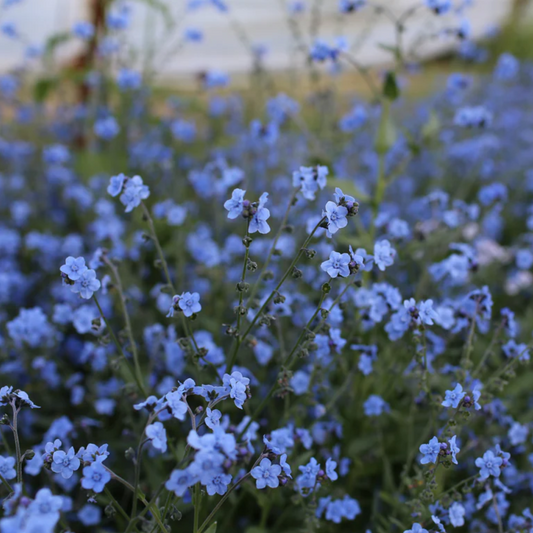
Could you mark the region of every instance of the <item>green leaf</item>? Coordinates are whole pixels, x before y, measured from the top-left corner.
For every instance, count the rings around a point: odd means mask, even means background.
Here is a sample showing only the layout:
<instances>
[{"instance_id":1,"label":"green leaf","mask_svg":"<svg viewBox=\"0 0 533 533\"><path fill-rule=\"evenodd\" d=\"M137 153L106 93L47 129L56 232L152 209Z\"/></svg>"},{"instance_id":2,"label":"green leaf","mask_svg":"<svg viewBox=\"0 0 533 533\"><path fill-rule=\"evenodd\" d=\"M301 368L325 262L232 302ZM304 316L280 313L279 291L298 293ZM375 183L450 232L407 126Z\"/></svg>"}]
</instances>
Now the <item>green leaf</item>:
<instances>
[{"instance_id":1,"label":"green leaf","mask_svg":"<svg viewBox=\"0 0 533 533\"><path fill-rule=\"evenodd\" d=\"M214 522L206 531L205 533L216 533L217 527L217 522Z\"/></svg>"},{"instance_id":2,"label":"green leaf","mask_svg":"<svg viewBox=\"0 0 533 533\"><path fill-rule=\"evenodd\" d=\"M53 53L57 47L71 39L72 35L68 32L64 32L62 33L58 33L48 38L45 44L45 55L49 55Z\"/></svg>"},{"instance_id":3,"label":"green leaf","mask_svg":"<svg viewBox=\"0 0 533 533\"><path fill-rule=\"evenodd\" d=\"M34 86L33 90L34 98L36 102L41 103L46 100L46 98L52 89L56 87L58 83L58 80L53 78L44 78L37 81Z\"/></svg>"},{"instance_id":4,"label":"green leaf","mask_svg":"<svg viewBox=\"0 0 533 533\"><path fill-rule=\"evenodd\" d=\"M383 94L388 100L392 101L396 100L400 95L400 91L397 82L396 77L394 72L390 71L386 73L384 83L383 90Z\"/></svg>"},{"instance_id":5,"label":"green leaf","mask_svg":"<svg viewBox=\"0 0 533 533\"><path fill-rule=\"evenodd\" d=\"M390 116L390 101L385 100L383 104L380 122L378 128L375 145L376 152L381 155L386 154L394 144L397 136L395 127Z\"/></svg>"},{"instance_id":6,"label":"green leaf","mask_svg":"<svg viewBox=\"0 0 533 533\"><path fill-rule=\"evenodd\" d=\"M328 179L328 185L340 188L344 193L355 197L357 201L368 202L371 198L361 190L358 187L353 181L337 178Z\"/></svg>"}]
</instances>

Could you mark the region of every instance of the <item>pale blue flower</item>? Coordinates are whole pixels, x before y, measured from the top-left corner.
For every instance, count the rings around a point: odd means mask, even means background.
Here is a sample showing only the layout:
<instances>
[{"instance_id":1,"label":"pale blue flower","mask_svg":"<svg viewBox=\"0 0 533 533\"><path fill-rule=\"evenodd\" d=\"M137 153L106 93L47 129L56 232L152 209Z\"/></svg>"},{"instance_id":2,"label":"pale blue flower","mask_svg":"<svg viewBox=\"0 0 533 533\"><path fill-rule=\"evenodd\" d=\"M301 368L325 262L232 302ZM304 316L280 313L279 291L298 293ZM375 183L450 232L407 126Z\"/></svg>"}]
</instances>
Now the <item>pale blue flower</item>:
<instances>
[{"instance_id":1,"label":"pale blue flower","mask_svg":"<svg viewBox=\"0 0 533 533\"><path fill-rule=\"evenodd\" d=\"M328 224L328 229L329 233L334 234L341 229L347 226L348 222L347 218L348 210L346 207L337 205L336 202L328 201L323 212L323 216L327 218Z\"/></svg>"},{"instance_id":2,"label":"pale blue flower","mask_svg":"<svg viewBox=\"0 0 533 533\"><path fill-rule=\"evenodd\" d=\"M232 193L232 197L224 203L224 207L228 212L227 218L234 219L241 215L243 210L244 202L244 196L246 193L246 191L239 188L236 188Z\"/></svg>"},{"instance_id":3,"label":"pale blue flower","mask_svg":"<svg viewBox=\"0 0 533 533\"><path fill-rule=\"evenodd\" d=\"M280 465L274 464L267 458L263 458L258 466L254 467L251 471L251 475L256 481L256 488L260 489L264 489L265 487L276 488L279 486L279 480L278 476L280 475L282 470Z\"/></svg>"},{"instance_id":4,"label":"pale blue flower","mask_svg":"<svg viewBox=\"0 0 533 533\"><path fill-rule=\"evenodd\" d=\"M335 278L340 275L341 277L345 277L349 276L350 272L349 266L351 259L349 254L332 251L328 260L323 262L321 265L321 269L326 272L331 278Z\"/></svg>"}]
</instances>

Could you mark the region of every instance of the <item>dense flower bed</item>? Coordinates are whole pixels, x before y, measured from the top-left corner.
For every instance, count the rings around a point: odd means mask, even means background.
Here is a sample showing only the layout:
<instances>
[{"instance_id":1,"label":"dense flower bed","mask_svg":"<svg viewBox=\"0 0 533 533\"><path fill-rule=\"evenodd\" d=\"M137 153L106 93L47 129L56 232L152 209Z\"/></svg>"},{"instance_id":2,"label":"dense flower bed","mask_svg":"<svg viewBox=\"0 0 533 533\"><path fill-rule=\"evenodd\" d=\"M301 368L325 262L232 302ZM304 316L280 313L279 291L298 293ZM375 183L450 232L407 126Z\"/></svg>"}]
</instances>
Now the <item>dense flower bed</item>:
<instances>
[{"instance_id":1,"label":"dense flower bed","mask_svg":"<svg viewBox=\"0 0 533 533\"><path fill-rule=\"evenodd\" d=\"M223 73L207 73L202 79L207 101L170 98L162 118L151 110L150 92L137 71L121 69L112 88L102 69L87 76L94 98L82 104L45 107L22 98L22 72L0 76L0 319L2 446L0 460L1 532L103 531L138 532L190 531L197 533L292 531L349 531L421 533L441 531L532 532L533 453L531 437L533 402L530 360L533 274L533 111L533 67L505 53L488 75L451 74L442 88L416 104L403 100L400 91L408 64L396 49L396 66L379 81L356 64L372 90L371 101L359 99L348 106L333 91L322 100L298 101L284 94L270 94L252 116L246 98L217 89L227 81ZM310 47L311 59L338 68L348 49L342 40L332 45L319 40ZM453 10L449 0L429 0L416 7L437 18ZM128 9L122 5L110 13L108 23L115 33L127 26ZM464 57L481 59L484 51L467 40L460 46ZM363 0L340 2L345 15L369 8ZM76 38L91 39L95 28L82 22L73 29ZM462 21L447 32L466 39L469 25ZM105 40L102 57L117 52ZM267 92L268 73L258 75ZM201 38L189 28L189 42Z\"/></svg>"}]
</instances>

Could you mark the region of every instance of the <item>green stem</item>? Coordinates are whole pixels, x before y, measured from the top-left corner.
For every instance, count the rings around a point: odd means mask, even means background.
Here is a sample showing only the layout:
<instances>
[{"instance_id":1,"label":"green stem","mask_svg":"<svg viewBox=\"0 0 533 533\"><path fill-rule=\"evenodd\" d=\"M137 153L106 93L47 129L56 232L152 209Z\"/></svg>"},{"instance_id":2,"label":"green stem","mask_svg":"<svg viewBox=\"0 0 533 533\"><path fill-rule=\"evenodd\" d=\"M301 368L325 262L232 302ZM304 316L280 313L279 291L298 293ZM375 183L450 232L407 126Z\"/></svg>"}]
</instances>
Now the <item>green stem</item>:
<instances>
[{"instance_id":1,"label":"green stem","mask_svg":"<svg viewBox=\"0 0 533 533\"><path fill-rule=\"evenodd\" d=\"M126 512L123 508L114 497L110 491L106 486L104 489L105 493L113 504L114 506L123 517L126 521L129 521L129 518Z\"/></svg>"},{"instance_id":2,"label":"green stem","mask_svg":"<svg viewBox=\"0 0 533 533\"><path fill-rule=\"evenodd\" d=\"M21 453L20 442L18 434L18 410L15 406L15 402L12 400L13 419L13 423L11 427L14 436L14 440L16 453L16 463L17 483L22 483L22 457Z\"/></svg>"},{"instance_id":3,"label":"green stem","mask_svg":"<svg viewBox=\"0 0 533 533\"><path fill-rule=\"evenodd\" d=\"M111 470L104 465L107 471L111 474L112 478L116 480L131 491L134 495L138 499L150 510L162 533L169 533L161 520L159 510L155 504L154 506L154 502L148 502L145 496L140 491L136 491L134 487L129 483L121 477Z\"/></svg>"},{"instance_id":4,"label":"green stem","mask_svg":"<svg viewBox=\"0 0 533 533\"><path fill-rule=\"evenodd\" d=\"M0 474L0 479L2 482L10 492L11 494L13 491L13 490L11 486L7 480Z\"/></svg>"},{"instance_id":5,"label":"green stem","mask_svg":"<svg viewBox=\"0 0 533 533\"><path fill-rule=\"evenodd\" d=\"M122 310L126 324L126 328L131 348L137 380L137 381L141 383L143 382L142 371L139 362L139 358L136 343L133 335L133 331L129 314L127 309L126 300L120 276L117 268L104 254L103 260L111 270L114 277L117 290L119 294Z\"/></svg>"},{"instance_id":6,"label":"green stem","mask_svg":"<svg viewBox=\"0 0 533 533\"><path fill-rule=\"evenodd\" d=\"M168 286L172 289L173 293L176 294L176 290L171 280L169 272L168 265L164 256L159 240L155 231L154 223L149 211L144 202L140 202L142 207L144 216L148 224L150 232L151 237L154 242L159 259L163 269Z\"/></svg>"},{"instance_id":7,"label":"green stem","mask_svg":"<svg viewBox=\"0 0 533 533\"><path fill-rule=\"evenodd\" d=\"M122 356L130 373L137 385L141 393L146 397L147 395L146 391L141 381L139 381L136 374L123 350L110 325L103 312L95 293L94 292L93 298L99 311L101 316L104 321L114 343L119 352Z\"/></svg>"},{"instance_id":8,"label":"green stem","mask_svg":"<svg viewBox=\"0 0 533 533\"><path fill-rule=\"evenodd\" d=\"M261 269L257 280L252 288L248 301L251 302L257 292L260 283L263 277L265 272L269 265L274 252L278 241L287 222L290 210L293 205L296 196L300 189L300 186L293 191L283 218L273 242L270 249L266 260Z\"/></svg>"},{"instance_id":9,"label":"green stem","mask_svg":"<svg viewBox=\"0 0 533 533\"><path fill-rule=\"evenodd\" d=\"M244 480L250 476L250 473L247 473L232 486L221 499L217 504L213 510L202 524L196 533L202 533L207 527L217 512L230 495Z\"/></svg>"},{"instance_id":10,"label":"green stem","mask_svg":"<svg viewBox=\"0 0 533 533\"><path fill-rule=\"evenodd\" d=\"M200 500L201 496L200 489L200 483L196 483L194 490L194 525L193 532L196 533L198 532L200 515Z\"/></svg>"},{"instance_id":11,"label":"green stem","mask_svg":"<svg viewBox=\"0 0 533 533\"><path fill-rule=\"evenodd\" d=\"M464 367L467 372L468 370L468 365L470 360L470 356L473 348L473 339L475 331L476 320L479 308L479 303L476 303L476 307L472 318L472 322L470 328L466 344L465 344L463 356L464 362Z\"/></svg>"},{"instance_id":12,"label":"green stem","mask_svg":"<svg viewBox=\"0 0 533 533\"><path fill-rule=\"evenodd\" d=\"M317 316L321 309L321 306L327 294L323 293L316 310L306 325L302 330L295 344L287 357L282 364L282 368L291 369L297 359L293 357L297 350L306 332L308 332L311 325ZM256 420L270 399L276 389L277 380L272 386L252 415L238 436L238 440L242 437L255 419ZM328 310L328 312L335 308L351 284L349 282L339 295L332 303ZM326 319L322 319L318 325L313 330L313 332L317 330L322 326Z\"/></svg>"},{"instance_id":13,"label":"green stem","mask_svg":"<svg viewBox=\"0 0 533 533\"><path fill-rule=\"evenodd\" d=\"M472 374L472 378L479 374L483 367L487 359L490 355L494 346L498 339L503 329L505 324L505 320L502 321L496 330L493 336L489 345L483 355L479 363Z\"/></svg>"},{"instance_id":14,"label":"green stem","mask_svg":"<svg viewBox=\"0 0 533 533\"><path fill-rule=\"evenodd\" d=\"M293 269L297 263L316 232L321 225L327 218L323 217L314 228L304 242L298 253L291 263L286 272L260 308L244 333L237 341L225 373L231 373L231 370L235 362L240 347L254 326L264 310L270 302L273 297L279 290L289 275L292 273Z\"/></svg>"},{"instance_id":15,"label":"green stem","mask_svg":"<svg viewBox=\"0 0 533 533\"><path fill-rule=\"evenodd\" d=\"M246 247L241 278L241 286L239 290L239 305L237 315L237 333L240 334L240 329L242 316L241 312L244 296L244 286L246 279L247 268L249 256L249 250L250 246L249 237L249 231L250 219L248 219L245 238L246 243L245 247Z\"/></svg>"}]
</instances>

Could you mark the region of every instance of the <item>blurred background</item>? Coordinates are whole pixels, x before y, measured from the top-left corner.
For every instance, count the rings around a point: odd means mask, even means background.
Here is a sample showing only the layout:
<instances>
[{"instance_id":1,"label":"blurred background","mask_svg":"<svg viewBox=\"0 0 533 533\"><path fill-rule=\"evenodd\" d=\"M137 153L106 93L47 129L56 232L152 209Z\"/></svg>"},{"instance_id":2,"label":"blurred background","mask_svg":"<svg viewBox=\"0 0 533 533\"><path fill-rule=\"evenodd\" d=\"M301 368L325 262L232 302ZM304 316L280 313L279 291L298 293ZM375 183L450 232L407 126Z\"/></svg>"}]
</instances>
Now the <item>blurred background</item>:
<instances>
[{"instance_id":1,"label":"blurred background","mask_svg":"<svg viewBox=\"0 0 533 533\"><path fill-rule=\"evenodd\" d=\"M357 52L358 61L366 65L379 65L391 58L387 47L394 45L394 32L386 16L381 16L374 10L366 9L348 16L339 12L339 0L227 0L228 10L223 12L212 0L132 0L120 3L131 8L131 24L120 37L122 46L126 40L129 51L129 67L133 63L145 73L148 68L161 83L168 84L202 71L215 69L237 74L249 71L259 56L266 69L287 70L304 66L309 46L317 36L326 40L341 36L346 38L352 52ZM29 48L35 50L50 48L51 42L55 47L55 59L64 65L77 61L87 45L83 40L63 39L79 21L90 21L97 27L104 11L114 8L108 0L4 0L0 17L2 29L0 36L0 72L4 73L18 67ZM499 33L500 47L521 57L533 54L533 38L531 30L532 10L530 0L463 0L465 14L470 22L469 37L475 41ZM406 25L404 39L415 42L421 32L438 33L437 23L449 25L451 17L461 23L461 12L445 17L434 17L425 8L413 13ZM454 39L442 35L437 39L428 39L417 46L417 59L426 59L441 55L453 46ZM387 0L381 4L396 14L402 13L423 0ZM201 36L200 40L191 40L192 31Z\"/></svg>"}]
</instances>

